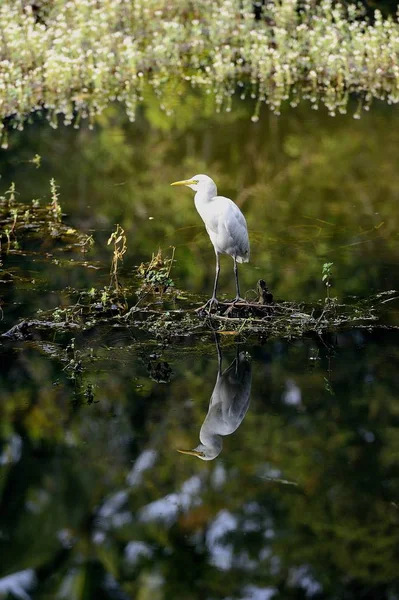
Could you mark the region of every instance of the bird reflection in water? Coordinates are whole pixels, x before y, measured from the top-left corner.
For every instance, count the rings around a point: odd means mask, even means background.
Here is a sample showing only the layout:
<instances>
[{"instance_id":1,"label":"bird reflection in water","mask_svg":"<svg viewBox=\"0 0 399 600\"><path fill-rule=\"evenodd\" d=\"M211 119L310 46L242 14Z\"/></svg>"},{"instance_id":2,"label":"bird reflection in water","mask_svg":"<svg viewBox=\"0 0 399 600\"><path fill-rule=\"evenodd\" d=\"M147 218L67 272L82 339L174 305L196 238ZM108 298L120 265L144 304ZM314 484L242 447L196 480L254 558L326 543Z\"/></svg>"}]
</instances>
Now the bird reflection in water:
<instances>
[{"instance_id":1,"label":"bird reflection in water","mask_svg":"<svg viewBox=\"0 0 399 600\"><path fill-rule=\"evenodd\" d=\"M178 450L178 452L198 457L203 460L214 460L220 453L223 446L222 437L231 434L237 430L244 418L249 407L251 384L251 361L250 356L247 352L239 351L239 343L236 344L236 356L232 363L222 372L222 353L216 336L216 344L218 359L218 370L216 382L211 398L208 412L200 430L200 444L192 450Z\"/></svg>"}]
</instances>

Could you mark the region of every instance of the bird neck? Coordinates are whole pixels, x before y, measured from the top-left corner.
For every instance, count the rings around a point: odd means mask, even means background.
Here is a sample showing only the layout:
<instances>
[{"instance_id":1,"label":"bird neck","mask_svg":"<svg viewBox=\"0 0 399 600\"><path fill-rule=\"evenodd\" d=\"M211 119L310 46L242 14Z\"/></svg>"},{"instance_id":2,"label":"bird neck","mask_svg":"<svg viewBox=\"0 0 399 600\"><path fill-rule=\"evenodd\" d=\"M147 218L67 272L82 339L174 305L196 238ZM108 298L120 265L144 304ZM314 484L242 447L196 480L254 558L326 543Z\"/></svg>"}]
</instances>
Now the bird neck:
<instances>
[{"instance_id":1,"label":"bird neck","mask_svg":"<svg viewBox=\"0 0 399 600\"><path fill-rule=\"evenodd\" d=\"M202 188L196 192L195 197L195 204L199 203L200 204L210 202L217 194L217 190L216 185L212 182L207 185L207 186Z\"/></svg>"},{"instance_id":2,"label":"bird neck","mask_svg":"<svg viewBox=\"0 0 399 600\"><path fill-rule=\"evenodd\" d=\"M200 436L201 446L205 448L205 452L209 457L215 458L221 451L223 446L222 437L221 435L204 431L201 428Z\"/></svg>"}]
</instances>

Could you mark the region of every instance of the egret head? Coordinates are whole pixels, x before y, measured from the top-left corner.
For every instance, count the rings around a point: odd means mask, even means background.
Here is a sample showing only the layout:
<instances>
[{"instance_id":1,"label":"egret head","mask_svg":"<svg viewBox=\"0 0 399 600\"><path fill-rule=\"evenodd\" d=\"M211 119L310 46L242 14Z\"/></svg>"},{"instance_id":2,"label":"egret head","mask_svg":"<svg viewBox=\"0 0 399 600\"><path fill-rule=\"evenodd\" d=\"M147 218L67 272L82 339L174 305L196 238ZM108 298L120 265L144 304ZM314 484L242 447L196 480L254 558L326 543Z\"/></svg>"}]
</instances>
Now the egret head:
<instances>
[{"instance_id":1,"label":"egret head","mask_svg":"<svg viewBox=\"0 0 399 600\"><path fill-rule=\"evenodd\" d=\"M208 176L204 174L198 174L189 179L180 181L173 182L171 185L174 186L186 186L190 188L196 192L204 192L209 193L216 197L217 193L217 189L215 184L213 180Z\"/></svg>"},{"instance_id":2,"label":"egret head","mask_svg":"<svg viewBox=\"0 0 399 600\"><path fill-rule=\"evenodd\" d=\"M222 449L222 442L220 436L217 436L220 438L215 445L209 446L203 445L205 444L200 444L195 448L191 450L187 450L177 449L178 452L184 454L188 455L195 456L200 459L205 461L212 460L217 457L220 453Z\"/></svg>"}]
</instances>

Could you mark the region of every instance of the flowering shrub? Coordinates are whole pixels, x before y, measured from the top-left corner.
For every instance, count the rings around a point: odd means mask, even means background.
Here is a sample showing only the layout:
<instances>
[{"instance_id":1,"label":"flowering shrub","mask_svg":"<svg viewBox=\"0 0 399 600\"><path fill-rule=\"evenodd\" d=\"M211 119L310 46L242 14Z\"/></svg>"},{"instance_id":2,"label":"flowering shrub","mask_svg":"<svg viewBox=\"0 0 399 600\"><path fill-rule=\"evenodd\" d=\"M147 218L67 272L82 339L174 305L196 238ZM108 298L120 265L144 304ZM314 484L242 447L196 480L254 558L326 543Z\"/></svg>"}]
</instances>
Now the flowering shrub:
<instances>
[{"instance_id":1,"label":"flowering shrub","mask_svg":"<svg viewBox=\"0 0 399 600\"><path fill-rule=\"evenodd\" d=\"M88 118L90 122L113 100L123 103L130 119L134 120L137 108L149 86L155 91L166 114L173 109L173 85L183 81L214 95L217 109L231 110L233 96L250 97L255 101L253 120L257 121L260 104L266 102L277 115L283 102L289 100L294 107L301 99L308 99L315 109L321 104L326 106L330 114L346 112L349 93L358 93L362 107L368 108L374 97L395 104L399 99L399 23L391 18L385 20L377 10L373 24L368 23L354 6L347 7L325 0L316 6L310 1L282 0L266 5L261 20L254 20L252 1L248 0L126 0L55 0L38 16L28 1L24 7L14 0L2 0L0 7L0 120L11 117L13 126L21 128L28 114L45 107L51 125L57 126L57 116L63 114L65 122L78 126L81 118ZM176 85L176 93L183 93L182 85Z\"/></svg>"}]
</instances>

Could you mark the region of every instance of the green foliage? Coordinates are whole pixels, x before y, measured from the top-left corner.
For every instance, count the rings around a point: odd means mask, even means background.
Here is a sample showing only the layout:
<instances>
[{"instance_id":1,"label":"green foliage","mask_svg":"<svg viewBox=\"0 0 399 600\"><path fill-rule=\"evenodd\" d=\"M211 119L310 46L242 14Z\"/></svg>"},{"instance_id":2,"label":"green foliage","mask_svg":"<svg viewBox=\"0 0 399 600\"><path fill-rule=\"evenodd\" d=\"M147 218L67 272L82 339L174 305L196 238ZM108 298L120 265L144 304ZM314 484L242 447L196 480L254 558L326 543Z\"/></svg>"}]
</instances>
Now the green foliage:
<instances>
[{"instance_id":1,"label":"green foliage","mask_svg":"<svg viewBox=\"0 0 399 600\"><path fill-rule=\"evenodd\" d=\"M301 301L317 302L322 278L329 283L334 265L334 289L341 298L350 295L373 296L383 309L394 305L395 295L383 290L398 288L397 253L398 213L397 209L398 113L381 106L359 122L344 116L331 123L322 115L299 110L280 119L265 115L258 125L248 124L252 109L245 103L228 114L213 115L199 93L182 98L167 88L175 113L182 107L182 117L161 121L158 95L148 93L144 113L132 127L114 107L102 114L97 130L48 132L35 126L15 138L15 152L3 153L3 186L18 181L0 201L2 241L10 244L6 272L2 271L4 330L39 307L44 321L49 307L57 321L57 328L28 328L26 341L1 338L0 469L0 576L33 567L37 572L36 599L57 597L97 598L126 595L132 598L244 598L255 593L254 586L278 600L308 597L310 589L325 599L392 598L397 596L398 501L397 364L399 358L397 332L359 328L328 335L247 343L254 360L251 405L243 424L227 439L219 461L206 464L175 451L197 439L217 376L217 355L204 329L191 348L192 336L174 338L173 332L192 332L193 314L181 325L177 309L154 317L149 335L119 318L126 308L99 268L108 262L107 233L116 222L122 223L109 242L119 252L134 240L124 257L124 281L137 284L133 270L159 244L177 246L173 278L186 288L206 296L214 275L213 252L189 195L171 195L167 183L203 170L216 178L221 193L234 197L248 219L252 248L251 262L240 271L247 290L263 275L274 293L293 309L293 319L304 320ZM143 265L140 283L162 292L170 283L173 258L156 257ZM55 222L52 210L45 207L49 177L62 182L63 202L69 221ZM314 318L315 330L339 315L340 305L320 300ZM154 3L112 3L112 9L142 10L144 30ZM51 81L57 103L71 67L67 60ZM197 5L181 2L167 4L192 26ZM111 57L96 55L98 110L102 109L102 70ZM62 5L73 7L72 20L82 14L77 3L53 4L61 12L60 39L65 40ZM96 230L96 245L87 261L81 250L90 246L87 228ZM356 324L369 308L352 301L351 317ZM105 3L95 1L89 6L93 25ZM222 287L227 291L232 274L222 263ZM37 150L46 159L39 170L29 160ZM104 19L100 29L108 53L106 33L115 21ZM19 20L10 23L6 41L18 35ZM132 560L132 542L142 542L145 551ZM228 533L217 535L224 518L235 524ZM75 290L86 290L71 307L71 284ZM154 458L147 470L140 461L146 451ZM13 252L13 229L24 252ZM87 329L71 328L83 313ZM60 68L58 63L49 54L45 69ZM81 20L91 44L90 17ZM224 569L215 564L215 555L227 557ZM73 52L73 40L58 53ZM297 404L286 400L295 387ZM293 17L284 2L288 26ZM144 519L151 505L156 517ZM226 334L226 355L233 352ZM78 87L86 65L74 81ZM162 501L163 513L151 504ZM298 40L294 29L288 43ZM50 18L52 3L42 18ZM6 51L20 52L11 44Z\"/></svg>"},{"instance_id":2,"label":"green foliage","mask_svg":"<svg viewBox=\"0 0 399 600\"><path fill-rule=\"evenodd\" d=\"M82 240L80 244L81 250L84 255L86 255L93 247L95 243L93 235L87 234Z\"/></svg>"},{"instance_id":3,"label":"green foliage","mask_svg":"<svg viewBox=\"0 0 399 600\"><path fill-rule=\"evenodd\" d=\"M332 275L332 271L333 263L331 262L329 263L324 263L322 269L322 282L325 282L327 297L329 300L330 296L331 281Z\"/></svg>"},{"instance_id":4,"label":"green foliage","mask_svg":"<svg viewBox=\"0 0 399 600\"><path fill-rule=\"evenodd\" d=\"M332 273L332 269L333 263L324 263L322 269L322 281L325 282L331 279Z\"/></svg>"},{"instance_id":5,"label":"green foliage","mask_svg":"<svg viewBox=\"0 0 399 600\"><path fill-rule=\"evenodd\" d=\"M315 302L324 295L320 286L322 264L334 260L334 294L342 303L351 295L366 297L375 291L399 288L396 235L399 228L395 166L399 159L398 147L395 132L399 127L398 111L380 105L358 122L346 115L332 121L324 114L302 108L285 112L282 119L264 113L261 125L248 125L250 107L242 103L240 111L207 116L202 110L201 96L194 96L192 103L197 119L182 129L158 130L142 115L135 125L129 124L123 113L114 107L102 115L101 125L94 131L65 128L52 132L38 123L15 138L15 148L3 155L3 184L5 190L15 180L20 197L28 200L34 197L44 206L47 202L48 182L51 177L62 183L62 207L74 229L96 231L96 247L89 257L104 264L109 260L107 238L115 223L121 223L129 242L129 252L125 255L123 267L131 273L137 265L151 257L154 248L176 246L176 255L173 276L179 287L204 296L212 289L214 274L212 246L193 205L192 194L188 189L174 194L168 183L202 171L215 178L219 192L237 202L247 219L251 245L251 262L239 268L243 292L253 289L259 278L264 278L277 299L298 302ZM230 258L221 257L220 291L230 297L234 288ZM46 159L38 171L24 162L37 150ZM87 289L99 285L89 277L76 286Z\"/></svg>"},{"instance_id":6,"label":"green foliage","mask_svg":"<svg viewBox=\"0 0 399 600\"><path fill-rule=\"evenodd\" d=\"M120 287L118 279L118 273L120 268L120 264L123 260L124 255L127 251L127 239L123 228L118 224L117 225L116 230L112 233L107 242L107 245L113 244L113 252L111 264L110 274L111 276L110 287L113 287L116 292L118 291Z\"/></svg>"},{"instance_id":7,"label":"green foliage","mask_svg":"<svg viewBox=\"0 0 399 600\"><path fill-rule=\"evenodd\" d=\"M58 193L59 186L57 186L54 178L50 179L51 201L50 207L55 221L60 222L62 214L62 210L59 201L59 191Z\"/></svg>"},{"instance_id":8,"label":"green foliage","mask_svg":"<svg viewBox=\"0 0 399 600\"><path fill-rule=\"evenodd\" d=\"M161 296L176 286L170 275L174 261L175 249L176 248L172 247L172 253L171 257L166 258L163 256L161 248L159 248L157 254L152 254L151 260L147 263L141 263L137 269L137 275L143 282L136 293L141 298L150 293L158 294Z\"/></svg>"},{"instance_id":9,"label":"green foliage","mask_svg":"<svg viewBox=\"0 0 399 600\"><path fill-rule=\"evenodd\" d=\"M158 107L164 112L163 123L177 109L176 98L183 94L181 81L214 96L216 109L231 111L233 96L253 99L256 105L251 119L258 122L260 106L266 102L277 115L288 99L294 107L303 99L309 100L314 110L325 105L331 115L347 112L349 94L355 93L361 98L354 117L359 117L362 107L368 108L374 99L382 99L390 103L398 103L397 45L399 37L399 25L394 18L384 18L377 9L371 25L355 5L325 0L318 2L291 0L266 4L261 20L255 20L252 1L224 0L210 3L206 0L191 4L166 0L138 0L131 2L80 0L56 0L38 17L31 4L4 0L0 7L0 31L3 53L0 69L0 87L3 99L0 108L0 121L12 116L13 127L22 128L29 114L44 106L51 126L57 128L61 114L63 122L78 127L82 119L87 119L92 127L96 118L115 100L122 103L129 118L134 121L147 89L156 95ZM5 148L9 144L6 131L1 144Z\"/></svg>"},{"instance_id":10,"label":"green foliage","mask_svg":"<svg viewBox=\"0 0 399 600\"><path fill-rule=\"evenodd\" d=\"M35 156L29 161L37 167L35 168L40 168L41 164L41 156L39 154L35 154Z\"/></svg>"},{"instance_id":11,"label":"green foliage","mask_svg":"<svg viewBox=\"0 0 399 600\"><path fill-rule=\"evenodd\" d=\"M75 242L86 251L87 247L92 245L92 237L78 231L62 222L62 211L59 201L58 187L52 177L50 181L51 195L51 203L46 207L40 207L40 200L33 200L28 204L17 200L16 186L13 182L10 187L0 199L0 222L2 226L1 234L7 238L7 250L19 248L17 234L21 234L21 238L25 243L31 236L42 240L48 236L60 239L70 244Z\"/></svg>"},{"instance_id":12,"label":"green foliage","mask_svg":"<svg viewBox=\"0 0 399 600\"><path fill-rule=\"evenodd\" d=\"M10 188L5 192L5 196L8 200L8 203L10 206L14 204L16 200L16 190L15 183L13 182L11 182Z\"/></svg>"}]
</instances>

